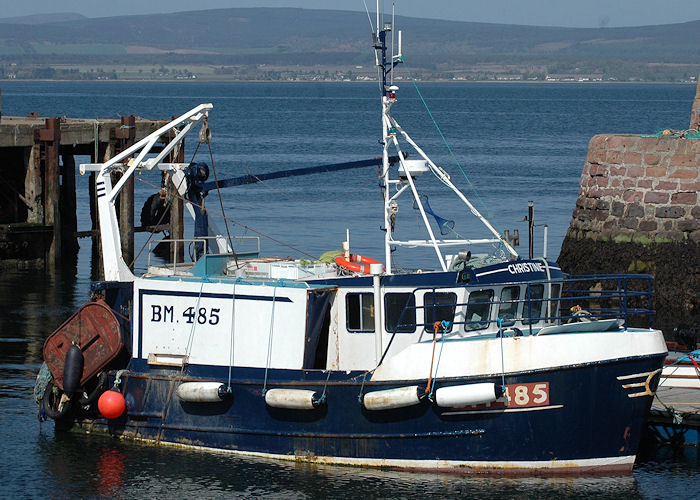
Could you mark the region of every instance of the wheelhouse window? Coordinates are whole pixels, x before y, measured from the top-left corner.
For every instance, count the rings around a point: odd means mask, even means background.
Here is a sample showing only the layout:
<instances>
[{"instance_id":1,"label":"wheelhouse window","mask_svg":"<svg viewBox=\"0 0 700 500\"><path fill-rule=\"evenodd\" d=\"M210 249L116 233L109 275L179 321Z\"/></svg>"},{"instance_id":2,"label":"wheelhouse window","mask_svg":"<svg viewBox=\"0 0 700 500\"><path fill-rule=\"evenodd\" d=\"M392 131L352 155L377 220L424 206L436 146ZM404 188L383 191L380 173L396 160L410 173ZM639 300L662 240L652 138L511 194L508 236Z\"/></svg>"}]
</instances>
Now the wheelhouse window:
<instances>
[{"instance_id":1,"label":"wheelhouse window","mask_svg":"<svg viewBox=\"0 0 700 500\"><path fill-rule=\"evenodd\" d=\"M387 293L385 296L385 325L387 332L393 332L406 333L415 331L416 324L415 297L413 293Z\"/></svg>"},{"instance_id":2,"label":"wheelhouse window","mask_svg":"<svg viewBox=\"0 0 700 500\"><path fill-rule=\"evenodd\" d=\"M374 306L372 293L350 293L346 295L346 322L348 331L365 332L374 332Z\"/></svg>"},{"instance_id":3,"label":"wheelhouse window","mask_svg":"<svg viewBox=\"0 0 700 500\"><path fill-rule=\"evenodd\" d=\"M475 291L470 293L467 305L467 309L465 321L465 330L468 331L480 330L488 327L489 323L491 305L493 298L494 292L491 288L485 290Z\"/></svg>"},{"instance_id":4,"label":"wheelhouse window","mask_svg":"<svg viewBox=\"0 0 700 500\"><path fill-rule=\"evenodd\" d=\"M544 284L531 284L526 289L525 298L526 300L523 305L523 324L531 324L539 322L543 318L545 309L544 292Z\"/></svg>"},{"instance_id":5,"label":"wheelhouse window","mask_svg":"<svg viewBox=\"0 0 700 500\"><path fill-rule=\"evenodd\" d=\"M425 331L434 332L434 322L449 321L449 326L447 332L451 331L454 320L457 297L456 293L446 292L426 292L423 298L424 306L424 315Z\"/></svg>"},{"instance_id":6,"label":"wheelhouse window","mask_svg":"<svg viewBox=\"0 0 700 500\"><path fill-rule=\"evenodd\" d=\"M509 286L503 288L501 292L499 308L498 313L498 317L503 319L502 327L511 326L515 324L515 320L518 316L518 308L520 303L518 302L520 295L520 286Z\"/></svg>"}]
</instances>

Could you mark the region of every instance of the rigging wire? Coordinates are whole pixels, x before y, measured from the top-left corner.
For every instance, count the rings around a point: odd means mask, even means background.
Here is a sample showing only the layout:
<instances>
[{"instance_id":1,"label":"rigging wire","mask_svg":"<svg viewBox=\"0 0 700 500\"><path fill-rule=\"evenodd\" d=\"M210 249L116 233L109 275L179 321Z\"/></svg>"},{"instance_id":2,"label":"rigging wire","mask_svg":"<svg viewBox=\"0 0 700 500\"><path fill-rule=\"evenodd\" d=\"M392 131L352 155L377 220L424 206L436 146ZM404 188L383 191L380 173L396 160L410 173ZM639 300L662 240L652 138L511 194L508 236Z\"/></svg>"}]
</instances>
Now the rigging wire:
<instances>
[{"instance_id":1,"label":"rigging wire","mask_svg":"<svg viewBox=\"0 0 700 500\"><path fill-rule=\"evenodd\" d=\"M316 256L310 254L304 251L284 242L262 232L254 229L245 224L230 218L225 215L209 209L208 212L226 219L230 222L234 224L258 235L290 249L301 254L311 258L311 259L316 260ZM177 192L174 196L192 205L201 209L203 208L202 206L185 199ZM153 184L141 178L137 178L137 180L153 187L158 187Z\"/></svg>"},{"instance_id":2,"label":"rigging wire","mask_svg":"<svg viewBox=\"0 0 700 500\"><path fill-rule=\"evenodd\" d=\"M194 343L194 339L195 329L197 322L194 318L193 320L191 329L186 348L186 360L189 360ZM206 275L202 280L194 311L193 311L196 315L199 310L199 308L205 281L208 281ZM185 368L186 362L183 362L180 373L182 374Z\"/></svg>"},{"instance_id":3,"label":"rigging wire","mask_svg":"<svg viewBox=\"0 0 700 500\"><path fill-rule=\"evenodd\" d=\"M267 182L261 179L250 171L247 165L244 164L243 167L248 175L253 178L259 183L268 189L278 194L283 197L302 203L316 203L316 200L302 199L294 196L267 184ZM358 192L371 183L375 181L374 177L369 179L360 184L353 190L338 196L324 199L323 201L337 201L348 197Z\"/></svg>"},{"instance_id":4,"label":"rigging wire","mask_svg":"<svg viewBox=\"0 0 700 500\"><path fill-rule=\"evenodd\" d=\"M273 290L272 305L270 319L270 325L268 341L267 358L265 369L264 379L264 383L262 393L263 399L265 396L267 391L266 387L268 378L268 372L271 362L272 347L272 343L274 327L275 308L276 300L276 293L277 287L273 285Z\"/></svg>"},{"instance_id":5,"label":"rigging wire","mask_svg":"<svg viewBox=\"0 0 700 500\"><path fill-rule=\"evenodd\" d=\"M445 137L439 125L433 115L418 86L416 81L404 60L409 78L413 84L416 91L429 116L433 123L449 153L473 192L475 194L481 205L487 212L490 218L494 217L493 212L488 207L479 194L477 189L468 176Z\"/></svg>"},{"instance_id":6,"label":"rigging wire","mask_svg":"<svg viewBox=\"0 0 700 500\"><path fill-rule=\"evenodd\" d=\"M232 369L234 362L235 329L235 317L236 289L236 285L235 281L233 285L232 298L232 307L231 331L230 350L229 358L228 377L228 384L227 388L229 393L232 392L231 384L232 374Z\"/></svg>"},{"instance_id":7,"label":"rigging wire","mask_svg":"<svg viewBox=\"0 0 700 500\"><path fill-rule=\"evenodd\" d=\"M222 214L225 214L223 203L223 199L220 188L211 145L211 132L209 127L207 118L205 116L200 135L200 144L201 142L201 137L203 134L208 146L210 159L214 176ZM227 218L224 216L224 222L231 251L237 268L240 267L238 261L237 254L234 248L228 223Z\"/></svg>"}]
</instances>

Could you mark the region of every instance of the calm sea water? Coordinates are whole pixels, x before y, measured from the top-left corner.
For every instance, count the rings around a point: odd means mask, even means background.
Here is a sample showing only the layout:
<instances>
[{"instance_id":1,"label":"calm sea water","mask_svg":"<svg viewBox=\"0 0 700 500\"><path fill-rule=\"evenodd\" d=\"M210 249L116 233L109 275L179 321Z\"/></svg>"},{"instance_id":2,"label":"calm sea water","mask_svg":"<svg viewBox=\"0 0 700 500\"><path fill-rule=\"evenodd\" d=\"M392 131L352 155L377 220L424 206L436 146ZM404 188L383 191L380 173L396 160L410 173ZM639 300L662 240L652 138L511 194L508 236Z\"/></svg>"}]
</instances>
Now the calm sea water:
<instances>
[{"instance_id":1,"label":"calm sea water","mask_svg":"<svg viewBox=\"0 0 700 500\"><path fill-rule=\"evenodd\" d=\"M8 271L0 276L0 478L0 497L119 497L216 497L220 496L313 498L328 497L445 497L470 496L480 498L675 498L697 492L700 470L697 449L657 450L641 457L633 475L589 478L533 478L457 477L281 463L169 448L145 446L98 437L55 434L51 422L39 424L31 393L44 339L88 297L91 264L89 240L82 240L77 262L48 276L34 271ZM650 133L662 128L686 129L695 89L691 86L422 84L419 89L440 129L439 133L412 84L403 83L393 113L400 123L470 196L478 208L490 216L498 229L521 230L521 252L527 253L526 202L534 201L536 224L549 224L548 256L556 258L574 206L589 139L597 133ZM3 114L82 117L91 118L133 114L149 118L167 118L204 102L214 103L212 119L214 165L219 178L376 157L378 153L379 114L376 84L62 83L2 83ZM234 234L255 234L248 227L277 239L263 239L263 248L273 254L303 257L295 248L314 256L339 246L349 228L353 251L382 259L381 202L374 168L316 176L300 177L226 190L223 194L227 215L236 222ZM439 191L437 181L422 178L432 208L443 217L454 219L456 231L467 237L474 229L452 198ZM78 230L90 229L86 178L78 177ZM396 227L408 236L415 230L418 215L410 206L401 207ZM395 255L399 265L414 266L432 254L400 251ZM146 183L136 182L137 219L141 203L155 190ZM542 226L536 227L535 254L543 253ZM209 152L200 148L197 160L209 163ZM212 193L208 207L218 210L218 199ZM137 250L146 239L138 235ZM186 159L194 152L190 141ZM145 256L136 265L145 267Z\"/></svg>"}]
</instances>

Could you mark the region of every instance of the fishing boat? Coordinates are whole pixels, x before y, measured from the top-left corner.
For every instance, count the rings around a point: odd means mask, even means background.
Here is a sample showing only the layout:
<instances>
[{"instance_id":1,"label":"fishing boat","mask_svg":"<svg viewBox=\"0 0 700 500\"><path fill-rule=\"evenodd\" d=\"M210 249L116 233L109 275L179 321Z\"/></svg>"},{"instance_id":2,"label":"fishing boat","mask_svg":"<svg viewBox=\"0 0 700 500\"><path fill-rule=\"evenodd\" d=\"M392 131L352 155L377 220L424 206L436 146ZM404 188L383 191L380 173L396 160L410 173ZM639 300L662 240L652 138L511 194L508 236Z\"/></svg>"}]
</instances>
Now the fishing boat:
<instances>
[{"instance_id":1,"label":"fishing boat","mask_svg":"<svg viewBox=\"0 0 700 500\"><path fill-rule=\"evenodd\" d=\"M92 298L47 339L36 391L43 412L56 420L57 428L107 433L125 438L287 460L442 472L559 473L631 471L667 350L661 331L651 328L652 277L644 275L569 276L546 258L521 258L510 241L501 235L390 113L399 91L391 76L402 60L400 39L394 55L392 23L377 19L373 35L380 80L381 128L379 170L384 226L377 236L384 239L384 261L352 253L348 237L333 260L313 262L262 256L260 240L235 238L216 228L202 204L209 190L254 181L250 178L209 181L207 164L165 162L189 132L200 126L199 141L210 141L206 122L214 106L202 103L107 162L80 167L95 171L105 280L92 283ZM128 178L151 171L170 175L194 220L194 238L169 244L184 244L190 251L136 276L123 260L115 203ZM455 221L438 216L421 190L421 180L432 174L455 196L454 210L478 220L484 233L465 237L454 232ZM402 239L395 228L400 206L415 208L424 227L424 239ZM396 267L392 251L397 248L428 248L436 260L411 271ZM275 174L270 177L345 169L369 164L362 161Z\"/></svg>"},{"instance_id":2,"label":"fishing boat","mask_svg":"<svg viewBox=\"0 0 700 500\"><path fill-rule=\"evenodd\" d=\"M658 444L667 444L673 447L700 445L700 348L688 353L687 347L684 351L673 350L680 345L674 342L667 344L670 350L664 366L648 419L650 434Z\"/></svg>"}]
</instances>

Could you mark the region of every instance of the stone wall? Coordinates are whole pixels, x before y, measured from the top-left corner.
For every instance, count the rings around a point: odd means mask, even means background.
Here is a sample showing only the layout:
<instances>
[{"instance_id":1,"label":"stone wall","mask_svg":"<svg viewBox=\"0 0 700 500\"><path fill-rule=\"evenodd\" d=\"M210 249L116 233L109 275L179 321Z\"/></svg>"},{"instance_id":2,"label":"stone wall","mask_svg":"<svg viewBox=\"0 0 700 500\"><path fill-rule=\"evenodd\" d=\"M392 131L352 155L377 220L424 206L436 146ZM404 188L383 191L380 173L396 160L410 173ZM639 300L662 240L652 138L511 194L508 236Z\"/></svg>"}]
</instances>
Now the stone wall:
<instances>
[{"instance_id":1,"label":"stone wall","mask_svg":"<svg viewBox=\"0 0 700 500\"><path fill-rule=\"evenodd\" d=\"M691 113L691 131L670 131L654 136L601 134L591 139L580 182L580 188L569 229L564 240L558 261L564 271L574 274L617 273L646 273L655 276L655 326L662 329L667 339L681 340L692 345L700 340L697 330L700 323L700 138L692 129L700 127L700 84ZM686 333L683 339L677 335L679 331Z\"/></svg>"},{"instance_id":2,"label":"stone wall","mask_svg":"<svg viewBox=\"0 0 700 500\"><path fill-rule=\"evenodd\" d=\"M588 153L581 178L579 193L568 234L577 239L585 238L616 242L661 243L690 240L700 243L700 208L698 204L700 152L700 139L693 139L670 137L645 137L629 135L597 135L590 141Z\"/></svg>"},{"instance_id":3,"label":"stone wall","mask_svg":"<svg viewBox=\"0 0 700 500\"><path fill-rule=\"evenodd\" d=\"M691 113L690 130L700 130L700 76L698 77L699 83L696 92L696 94L692 108Z\"/></svg>"}]
</instances>

